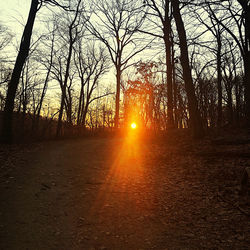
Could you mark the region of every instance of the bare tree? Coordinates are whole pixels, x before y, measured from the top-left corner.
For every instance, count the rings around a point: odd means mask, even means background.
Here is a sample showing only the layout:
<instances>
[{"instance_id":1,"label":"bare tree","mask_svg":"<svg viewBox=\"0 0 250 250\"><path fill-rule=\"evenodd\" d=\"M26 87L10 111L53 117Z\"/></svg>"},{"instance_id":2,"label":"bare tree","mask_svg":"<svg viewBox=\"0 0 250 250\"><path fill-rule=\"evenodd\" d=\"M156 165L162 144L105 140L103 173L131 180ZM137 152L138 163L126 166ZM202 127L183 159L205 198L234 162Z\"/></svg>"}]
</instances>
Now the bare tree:
<instances>
[{"instance_id":1,"label":"bare tree","mask_svg":"<svg viewBox=\"0 0 250 250\"><path fill-rule=\"evenodd\" d=\"M100 0L102 1L92 2L95 8L94 13L88 24L89 31L98 39L104 43L108 50L113 64L114 64L116 72L116 96L115 119L115 127L118 128L119 124L120 96L121 80L122 72L131 65L129 62L133 57L144 50L149 45L140 46L139 42L141 42L140 38L135 37L143 23L144 17L142 10L143 6L138 1L130 0L123 0L119 1L113 0Z\"/></svg>"},{"instance_id":2,"label":"bare tree","mask_svg":"<svg viewBox=\"0 0 250 250\"><path fill-rule=\"evenodd\" d=\"M105 93L98 95L94 95L94 92L98 86L99 79L102 75L106 73L109 68L108 61L109 61L105 52L104 48L95 46L95 44L87 46L84 51L82 45L83 41L79 39L78 45L75 51L75 65L77 69L81 84L79 95L79 99L77 115L77 125L81 126L86 127L86 119L89 107L92 102L110 94L110 92Z\"/></svg>"},{"instance_id":3,"label":"bare tree","mask_svg":"<svg viewBox=\"0 0 250 250\"><path fill-rule=\"evenodd\" d=\"M194 137L200 138L204 135L204 131L203 129L201 117L198 108L197 98L196 98L191 71L189 60L187 42L186 34L185 30L184 25L180 11L180 5L179 0L172 0L173 12L173 14L175 21L178 33L179 38L181 55L180 58L183 71L183 75L185 86L185 87L187 94L189 111L190 119Z\"/></svg>"},{"instance_id":4,"label":"bare tree","mask_svg":"<svg viewBox=\"0 0 250 250\"><path fill-rule=\"evenodd\" d=\"M231 0L217 1L213 2L205 0L204 2L209 9L212 17L218 23L227 31L234 40L238 46L241 53L244 65L244 71L245 103L245 109L247 126L250 127L250 4L249 0Z\"/></svg>"},{"instance_id":5,"label":"bare tree","mask_svg":"<svg viewBox=\"0 0 250 250\"><path fill-rule=\"evenodd\" d=\"M7 27L0 23L0 51L2 54L3 49L10 43L13 37L13 34L10 32L9 32ZM0 58L2 58L2 56L0 53Z\"/></svg>"},{"instance_id":6,"label":"bare tree","mask_svg":"<svg viewBox=\"0 0 250 250\"><path fill-rule=\"evenodd\" d=\"M165 47L165 52L167 75L167 113L168 127L170 128L174 126L173 111L173 59L172 61L173 53L173 49L174 43L173 45L172 30L171 24L172 18L170 0L163 0L159 1L151 0L146 0L145 2L149 8L146 11L147 17L148 15L149 22L154 25L150 25L150 30L142 30L143 33L156 37L163 39ZM162 34L157 34L155 31L156 28L160 28ZM157 18L158 20L154 19Z\"/></svg>"},{"instance_id":7,"label":"bare tree","mask_svg":"<svg viewBox=\"0 0 250 250\"><path fill-rule=\"evenodd\" d=\"M14 102L15 96L19 81L23 66L28 55L29 51L31 37L34 23L37 12L39 8L39 1L37 0L32 0L32 1L28 18L23 34L18 55L16 61L9 84L6 101L4 112L2 132L2 138L3 142L8 142L8 143L12 141L12 115L14 107Z\"/></svg>"},{"instance_id":8,"label":"bare tree","mask_svg":"<svg viewBox=\"0 0 250 250\"><path fill-rule=\"evenodd\" d=\"M238 55L236 46L238 46L229 41L228 40L227 45L224 45L227 52L223 55L222 64L222 71L223 73L222 78L224 85L225 92L225 96L224 98L226 102L227 106L228 120L228 124L233 124L234 122L234 110L233 105L234 107L233 94L233 89L236 87L238 79L237 73L241 60L240 56Z\"/></svg>"},{"instance_id":9,"label":"bare tree","mask_svg":"<svg viewBox=\"0 0 250 250\"><path fill-rule=\"evenodd\" d=\"M70 70L72 61L72 57L75 44L82 34L83 29L82 14L82 4L81 0L77 0L77 5L74 11L68 12L64 14L67 16L63 17L61 13L59 22L59 17L56 17L56 22L58 26L58 35L60 39L59 44L59 48L53 52L56 56L53 66L52 73L58 81L60 85L61 91L61 98L60 109L58 118L58 122L56 134L57 138L61 134L63 113L65 108L67 109L67 115L69 124L72 124L71 113L72 107L71 90L72 84L72 80L70 77Z\"/></svg>"},{"instance_id":10,"label":"bare tree","mask_svg":"<svg viewBox=\"0 0 250 250\"><path fill-rule=\"evenodd\" d=\"M57 1L53 0L32 0L27 22L26 23L23 33L18 54L16 60L12 74L11 79L9 83L8 88L6 100L2 128L2 141L6 143L12 143L12 120L14 105L14 100L23 66L29 53L30 43L34 24L36 16L38 11L44 3L55 5L60 5Z\"/></svg>"},{"instance_id":11,"label":"bare tree","mask_svg":"<svg viewBox=\"0 0 250 250\"><path fill-rule=\"evenodd\" d=\"M212 14L210 12L211 10L206 6L202 6L202 10L200 6L199 6L198 10L195 11L195 16L199 21L200 23L206 27L207 31L209 31L215 39L217 45L213 46L208 46L204 45L204 41L202 46L206 47L206 49L210 51L215 55L216 59L217 82L217 96L218 94L217 100L218 104L217 105L217 126L221 128L222 122L222 72L221 68L222 62L222 41L223 39L222 34L224 30L224 28L212 18ZM202 33L204 34L208 33L206 31ZM201 11L205 9L205 12Z\"/></svg>"},{"instance_id":12,"label":"bare tree","mask_svg":"<svg viewBox=\"0 0 250 250\"><path fill-rule=\"evenodd\" d=\"M33 115L34 119L33 124L33 130L35 130L39 128L39 122L42 108L46 93L48 88L48 84L51 79L51 71L54 57L55 37L55 32L56 26L54 22L52 28L52 30L43 38L45 38L42 42L42 49L38 49L34 52L36 52L34 60L41 64L42 64L46 71L45 77L43 81L43 85L41 93L37 93L37 98L39 99L35 102L34 100L33 107ZM35 96L33 96L33 99L35 99Z\"/></svg>"}]
</instances>

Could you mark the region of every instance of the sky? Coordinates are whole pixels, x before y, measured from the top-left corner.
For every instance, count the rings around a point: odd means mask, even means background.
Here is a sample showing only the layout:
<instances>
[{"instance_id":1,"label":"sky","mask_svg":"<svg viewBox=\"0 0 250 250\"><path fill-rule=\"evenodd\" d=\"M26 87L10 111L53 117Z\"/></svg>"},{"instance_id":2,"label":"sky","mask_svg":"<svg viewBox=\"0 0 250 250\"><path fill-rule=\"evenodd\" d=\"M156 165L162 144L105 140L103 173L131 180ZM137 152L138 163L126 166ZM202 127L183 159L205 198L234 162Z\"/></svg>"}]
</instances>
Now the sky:
<instances>
[{"instance_id":1,"label":"sky","mask_svg":"<svg viewBox=\"0 0 250 250\"><path fill-rule=\"evenodd\" d=\"M23 31L25 23L26 24L31 3L31 0L0 0L0 24L7 26L10 30L15 36L13 41L10 45L8 49L6 49L6 50L8 54L11 50L11 60L15 60L17 51L15 49L16 46L19 47L21 38ZM44 8L39 11L35 21L34 27L33 31L38 31L41 27L39 23L39 17L43 18L43 14L42 10L46 11L46 8ZM106 76L106 81L110 82L110 76ZM58 87L58 89L60 89L59 85L57 83L52 85L54 86L54 85ZM111 81L115 82L114 76L113 76ZM51 94L54 95L54 92Z\"/></svg>"},{"instance_id":2,"label":"sky","mask_svg":"<svg viewBox=\"0 0 250 250\"><path fill-rule=\"evenodd\" d=\"M11 49L12 60L15 60L17 50L14 48L19 47L21 38L23 31L25 23L26 24L31 3L31 0L9 0L11 1L4 0L0 0L1 7L0 12L0 23L4 25L9 27L10 30L15 36L13 41L8 50L9 52ZM41 22L39 25L39 17L41 18L43 17L42 10L46 11L46 8L42 8L38 13L33 30L36 31L40 30L41 26ZM111 69L110 73L112 74L108 74L103 77L103 79L106 83L106 81L111 82L115 82L115 76L113 71Z\"/></svg>"},{"instance_id":3,"label":"sky","mask_svg":"<svg viewBox=\"0 0 250 250\"><path fill-rule=\"evenodd\" d=\"M14 0L8 1L4 0L0 0L1 5L0 14L0 19L1 23L11 28L12 32L18 32L19 34L21 28L21 24L19 23L25 24L27 19L28 14L31 2L31 0Z\"/></svg>"},{"instance_id":4,"label":"sky","mask_svg":"<svg viewBox=\"0 0 250 250\"><path fill-rule=\"evenodd\" d=\"M10 30L15 36L14 40L7 51L12 51L11 55L12 55L11 59L15 61L17 51L14 49L16 45L17 46L19 47L24 27L27 21L29 10L30 10L31 0L9 0L11 1L4 0L0 0L1 7L0 12L0 23L4 25L5 26L9 27ZM39 25L38 18L41 14L41 10L40 10L37 17L35 22L34 29L32 30L37 30L39 29ZM49 93L46 95L48 96L51 94ZM58 85L58 90L59 88L59 84L55 84Z\"/></svg>"}]
</instances>

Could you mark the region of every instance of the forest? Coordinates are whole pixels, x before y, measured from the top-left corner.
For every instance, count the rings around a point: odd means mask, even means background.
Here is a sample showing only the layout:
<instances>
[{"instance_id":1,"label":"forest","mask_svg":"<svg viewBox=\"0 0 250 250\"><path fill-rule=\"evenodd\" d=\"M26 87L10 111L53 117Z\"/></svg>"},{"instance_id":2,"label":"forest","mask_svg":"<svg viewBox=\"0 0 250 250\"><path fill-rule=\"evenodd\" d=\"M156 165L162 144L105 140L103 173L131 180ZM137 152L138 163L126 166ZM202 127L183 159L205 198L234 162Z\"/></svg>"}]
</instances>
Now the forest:
<instances>
[{"instance_id":1,"label":"forest","mask_svg":"<svg viewBox=\"0 0 250 250\"><path fill-rule=\"evenodd\" d=\"M248 249L250 244L250 31L250 0L32 0L16 1L30 7L26 10L27 16L17 11L11 22L0 15L0 249L89 249L93 250L116 249Z\"/></svg>"},{"instance_id":2,"label":"forest","mask_svg":"<svg viewBox=\"0 0 250 250\"><path fill-rule=\"evenodd\" d=\"M248 1L186 1L174 3L170 1L134 1L93 1L89 2L79 1L33 1L24 28L21 41L15 48L9 48L15 38L14 32L1 22L1 92L2 140L7 142L17 137L23 138L28 134L38 138L49 137L59 137L66 134L77 135L86 131L113 130L126 127L128 123L134 119L140 124L141 128L156 131L164 131L177 128L190 128L196 138L202 137L208 130L226 127L249 127L250 99L249 81L249 5Z\"/></svg>"}]
</instances>

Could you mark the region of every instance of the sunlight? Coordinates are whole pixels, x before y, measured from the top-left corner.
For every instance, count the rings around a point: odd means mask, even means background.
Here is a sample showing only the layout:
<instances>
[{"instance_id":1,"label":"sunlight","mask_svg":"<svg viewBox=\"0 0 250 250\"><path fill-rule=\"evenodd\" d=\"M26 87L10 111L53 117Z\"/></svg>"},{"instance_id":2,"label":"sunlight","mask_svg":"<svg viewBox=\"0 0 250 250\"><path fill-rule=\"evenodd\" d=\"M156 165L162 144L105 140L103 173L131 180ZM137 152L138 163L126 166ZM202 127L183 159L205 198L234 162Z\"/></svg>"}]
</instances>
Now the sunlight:
<instances>
[{"instance_id":1,"label":"sunlight","mask_svg":"<svg viewBox=\"0 0 250 250\"><path fill-rule=\"evenodd\" d=\"M141 205L140 200L141 194L146 187L147 189L147 179L145 175L145 168L144 164L145 154L146 154L144 145L141 141L140 134L137 133L138 125L136 122L130 123L124 137L113 140L111 148L112 153L107 159L108 170L102 178L104 183L100 187L94 203L91 207L91 214L95 215L99 213L100 207L102 211L108 210L110 206L115 206L118 200L123 206L126 204L130 204L130 208L135 209L140 215L144 210L149 208L151 204ZM137 190L137 192L131 192L131 190ZM119 210L123 208L117 207Z\"/></svg>"},{"instance_id":2,"label":"sunlight","mask_svg":"<svg viewBox=\"0 0 250 250\"><path fill-rule=\"evenodd\" d=\"M131 125L132 130L133 129L136 129L137 125L134 121Z\"/></svg>"}]
</instances>

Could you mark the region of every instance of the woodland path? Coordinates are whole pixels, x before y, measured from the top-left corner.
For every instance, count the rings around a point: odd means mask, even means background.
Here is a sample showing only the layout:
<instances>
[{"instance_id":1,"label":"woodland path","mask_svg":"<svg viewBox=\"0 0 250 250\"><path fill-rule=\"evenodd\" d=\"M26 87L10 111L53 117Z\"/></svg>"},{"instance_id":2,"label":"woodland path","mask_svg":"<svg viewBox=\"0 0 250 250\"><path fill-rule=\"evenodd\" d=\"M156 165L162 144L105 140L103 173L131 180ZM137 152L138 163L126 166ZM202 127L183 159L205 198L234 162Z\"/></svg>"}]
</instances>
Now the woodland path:
<instances>
[{"instance_id":1,"label":"woodland path","mask_svg":"<svg viewBox=\"0 0 250 250\"><path fill-rule=\"evenodd\" d=\"M32 250L111 249L123 250L140 249L250 249L250 231L249 200L242 201L237 193L240 174L243 168L250 163L250 144L246 143L237 145L213 145L208 141L190 144L179 138L169 140L151 141L128 140L123 138L88 138L84 139L46 142L24 146L0 147L0 250Z\"/></svg>"}]
</instances>

